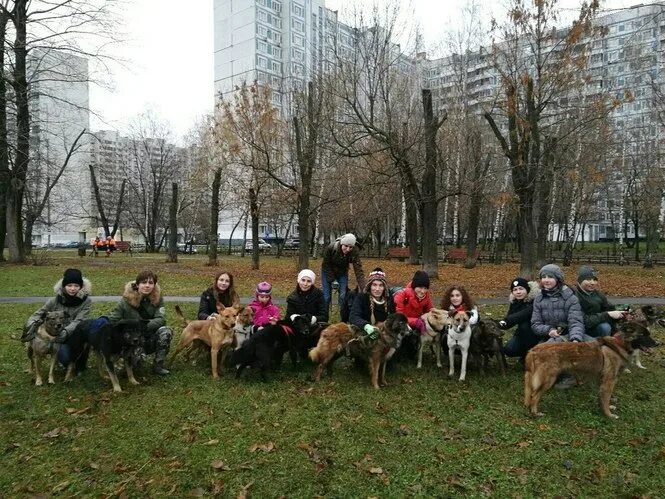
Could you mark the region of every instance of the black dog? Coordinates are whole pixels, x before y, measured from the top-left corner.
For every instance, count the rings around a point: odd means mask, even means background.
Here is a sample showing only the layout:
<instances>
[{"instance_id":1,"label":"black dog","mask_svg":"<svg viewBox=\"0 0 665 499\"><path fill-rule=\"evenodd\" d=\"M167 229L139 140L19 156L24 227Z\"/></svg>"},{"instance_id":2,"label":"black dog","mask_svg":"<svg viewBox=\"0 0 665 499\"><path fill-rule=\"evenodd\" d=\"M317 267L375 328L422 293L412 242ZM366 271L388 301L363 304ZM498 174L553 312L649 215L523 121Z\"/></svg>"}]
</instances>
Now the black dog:
<instances>
[{"instance_id":1,"label":"black dog","mask_svg":"<svg viewBox=\"0 0 665 499\"><path fill-rule=\"evenodd\" d=\"M288 350L289 341L285 338L287 334L282 327L282 324L279 324L267 326L255 333L248 339L243 342L240 348L234 350L231 356L231 363L236 366L236 378L240 377L245 368L251 366L259 369L262 380L267 381L267 373L271 368L280 350L279 359L283 354L284 344Z\"/></svg>"},{"instance_id":2,"label":"black dog","mask_svg":"<svg viewBox=\"0 0 665 499\"><path fill-rule=\"evenodd\" d=\"M503 344L503 331L499 329L498 324L493 319L481 319L472 329L472 334L470 348L470 352L482 372L486 370L490 357L496 357L500 367L502 375L504 374L507 366L505 357L502 350Z\"/></svg>"},{"instance_id":3,"label":"black dog","mask_svg":"<svg viewBox=\"0 0 665 499\"><path fill-rule=\"evenodd\" d=\"M95 331L90 331L90 322L85 321L87 341L98 356L98 364L100 375L104 378L104 366L115 391L120 393L121 389L115 371L114 361L119 358L123 359L128 379L131 384L137 385L140 383L134 378L133 369L137 364L143 352L143 345L145 329L145 325L142 321L134 320L122 320L114 324L108 323Z\"/></svg>"}]
</instances>

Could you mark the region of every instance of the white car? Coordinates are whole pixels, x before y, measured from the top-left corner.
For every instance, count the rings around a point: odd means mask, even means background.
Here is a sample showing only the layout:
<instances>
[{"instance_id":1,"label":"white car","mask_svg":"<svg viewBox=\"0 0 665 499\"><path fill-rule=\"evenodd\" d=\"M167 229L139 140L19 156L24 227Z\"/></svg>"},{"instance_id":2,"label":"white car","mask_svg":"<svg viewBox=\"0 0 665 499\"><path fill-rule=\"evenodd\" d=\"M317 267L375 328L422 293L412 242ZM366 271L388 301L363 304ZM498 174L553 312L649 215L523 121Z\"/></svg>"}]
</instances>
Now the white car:
<instances>
[{"instance_id":1,"label":"white car","mask_svg":"<svg viewBox=\"0 0 665 499\"><path fill-rule=\"evenodd\" d=\"M259 251L268 251L272 248L271 244L267 243L264 239L260 238L259 237L258 243ZM253 244L252 240L247 240L245 244L245 250L248 251L252 251L253 249Z\"/></svg>"}]
</instances>

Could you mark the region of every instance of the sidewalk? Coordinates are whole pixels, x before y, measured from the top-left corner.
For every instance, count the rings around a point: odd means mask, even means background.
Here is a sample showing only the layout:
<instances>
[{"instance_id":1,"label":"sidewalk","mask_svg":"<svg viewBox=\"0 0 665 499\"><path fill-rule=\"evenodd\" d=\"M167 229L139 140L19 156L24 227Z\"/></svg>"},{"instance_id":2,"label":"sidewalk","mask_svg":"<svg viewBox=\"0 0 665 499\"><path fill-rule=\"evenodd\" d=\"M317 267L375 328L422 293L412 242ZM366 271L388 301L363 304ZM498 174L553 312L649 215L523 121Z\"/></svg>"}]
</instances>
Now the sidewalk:
<instances>
[{"instance_id":1,"label":"sidewalk","mask_svg":"<svg viewBox=\"0 0 665 499\"><path fill-rule=\"evenodd\" d=\"M665 298L661 297L608 297L609 301L614 304L649 305L665 305ZM48 297L0 297L0 304L13 303L21 303L26 304L35 303L44 303L53 296ZM197 296L164 296L165 302L187 303L192 302L197 304L201 298ZM499 298L483 298L475 300L477 304L486 305L508 305L507 297ZM122 296L91 296L92 302L116 302L120 300ZM278 305L286 305L286 299L273 298L272 302ZM240 299L242 304L248 304L255 298L251 297L243 297Z\"/></svg>"}]
</instances>

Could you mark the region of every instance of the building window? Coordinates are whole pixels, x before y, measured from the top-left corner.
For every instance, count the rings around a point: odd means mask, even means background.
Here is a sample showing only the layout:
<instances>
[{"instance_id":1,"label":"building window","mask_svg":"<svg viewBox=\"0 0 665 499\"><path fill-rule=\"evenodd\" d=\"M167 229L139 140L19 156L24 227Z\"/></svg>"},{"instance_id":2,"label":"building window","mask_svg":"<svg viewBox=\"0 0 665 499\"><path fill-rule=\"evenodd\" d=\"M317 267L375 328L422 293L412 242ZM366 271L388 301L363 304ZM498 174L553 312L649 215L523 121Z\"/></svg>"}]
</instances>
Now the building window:
<instances>
[{"instance_id":1,"label":"building window","mask_svg":"<svg viewBox=\"0 0 665 499\"><path fill-rule=\"evenodd\" d=\"M293 6L292 13L297 16L302 17L304 17L304 7L296 3L294 3Z\"/></svg>"},{"instance_id":2,"label":"building window","mask_svg":"<svg viewBox=\"0 0 665 499\"><path fill-rule=\"evenodd\" d=\"M259 52L266 53L268 52L268 45L265 41L257 40L257 49Z\"/></svg>"},{"instance_id":3,"label":"building window","mask_svg":"<svg viewBox=\"0 0 665 499\"><path fill-rule=\"evenodd\" d=\"M299 32L304 32L304 24L301 20L293 19L291 20L292 28L295 30Z\"/></svg>"},{"instance_id":4,"label":"building window","mask_svg":"<svg viewBox=\"0 0 665 499\"><path fill-rule=\"evenodd\" d=\"M267 60L265 57L257 56L257 66L260 68L265 69L268 67Z\"/></svg>"},{"instance_id":5,"label":"building window","mask_svg":"<svg viewBox=\"0 0 665 499\"><path fill-rule=\"evenodd\" d=\"M301 35L294 33L292 33L292 43L297 46L302 47L304 47L304 37Z\"/></svg>"},{"instance_id":6,"label":"building window","mask_svg":"<svg viewBox=\"0 0 665 499\"><path fill-rule=\"evenodd\" d=\"M257 34L262 37L266 37L268 31L266 27L262 25L257 24Z\"/></svg>"},{"instance_id":7,"label":"building window","mask_svg":"<svg viewBox=\"0 0 665 499\"><path fill-rule=\"evenodd\" d=\"M268 13L260 9L258 11L258 20L264 22L268 22Z\"/></svg>"},{"instance_id":8,"label":"building window","mask_svg":"<svg viewBox=\"0 0 665 499\"><path fill-rule=\"evenodd\" d=\"M304 62L304 53L301 51L297 49L293 48L292 51L292 57L294 61L299 62Z\"/></svg>"},{"instance_id":9,"label":"building window","mask_svg":"<svg viewBox=\"0 0 665 499\"><path fill-rule=\"evenodd\" d=\"M281 64L280 63L275 61L271 61L271 68L273 72L280 72L281 66Z\"/></svg>"}]
</instances>

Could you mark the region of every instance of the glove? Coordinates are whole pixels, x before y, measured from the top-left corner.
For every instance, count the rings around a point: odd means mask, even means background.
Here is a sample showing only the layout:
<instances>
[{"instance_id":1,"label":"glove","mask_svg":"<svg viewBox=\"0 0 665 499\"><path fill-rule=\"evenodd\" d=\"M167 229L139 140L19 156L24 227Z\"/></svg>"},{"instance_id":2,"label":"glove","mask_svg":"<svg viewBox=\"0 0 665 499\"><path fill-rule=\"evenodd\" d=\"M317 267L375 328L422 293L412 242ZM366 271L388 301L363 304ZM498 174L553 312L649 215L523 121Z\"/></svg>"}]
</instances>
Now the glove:
<instances>
[{"instance_id":1,"label":"glove","mask_svg":"<svg viewBox=\"0 0 665 499\"><path fill-rule=\"evenodd\" d=\"M41 323L39 321L35 321L37 322L34 322L29 326L25 328L24 329L21 339L22 342L26 342L30 341L35 338L36 334L38 328Z\"/></svg>"},{"instance_id":2,"label":"glove","mask_svg":"<svg viewBox=\"0 0 665 499\"><path fill-rule=\"evenodd\" d=\"M618 320L623 318L624 316L624 311L614 310L613 311L609 311L607 312L609 316L610 317L615 320Z\"/></svg>"},{"instance_id":3,"label":"glove","mask_svg":"<svg viewBox=\"0 0 665 499\"><path fill-rule=\"evenodd\" d=\"M67 332L64 330L60 332L60 333L54 340L54 342L62 344L63 343L67 340L68 336Z\"/></svg>"},{"instance_id":4,"label":"glove","mask_svg":"<svg viewBox=\"0 0 665 499\"><path fill-rule=\"evenodd\" d=\"M311 325L315 325L317 321L317 317L316 316L312 316L311 321Z\"/></svg>"},{"instance_id":5,"label":"glove","mask_svg":"<svg viewBox=\"0 0 665 499\"><path fill-rule=\"evenodd\" d=\"M420 333L424 333L426 331L426 327L425 323L423 319L419 318L416 322L414 328L415 329L419 331Z\"/></svg>"},{"instance_id":6,"label":"glove","mask_svg":"<svg viewBox=\"0 0 665 499\"><path fill-rule=\"evenodd\" d=\"M508 326L506 321L504 320L499 320L498 323L499 329L503 330L508 329Z\"/></svg>"},{"instance_id":7,"label":"glove","mask_svg":"<svg viewBox=\"0 0 665 499\"><path fill-rule=\"evenodd\" d=\"M364 327L364 330L367 335L370 339L374 340L378 338L378 329L370 324L366 324Z\"/></svg>"},{"instance_id":8,"label":"glove","mask_svg":"<svg viewBox=\"0 0 665 499\"><path fill-rule=\"evenodd\" d=\"M294 314L290 316L290 319L292 323L299 315L300 314L298 314Z\"/></svg>"}]
</instances>

